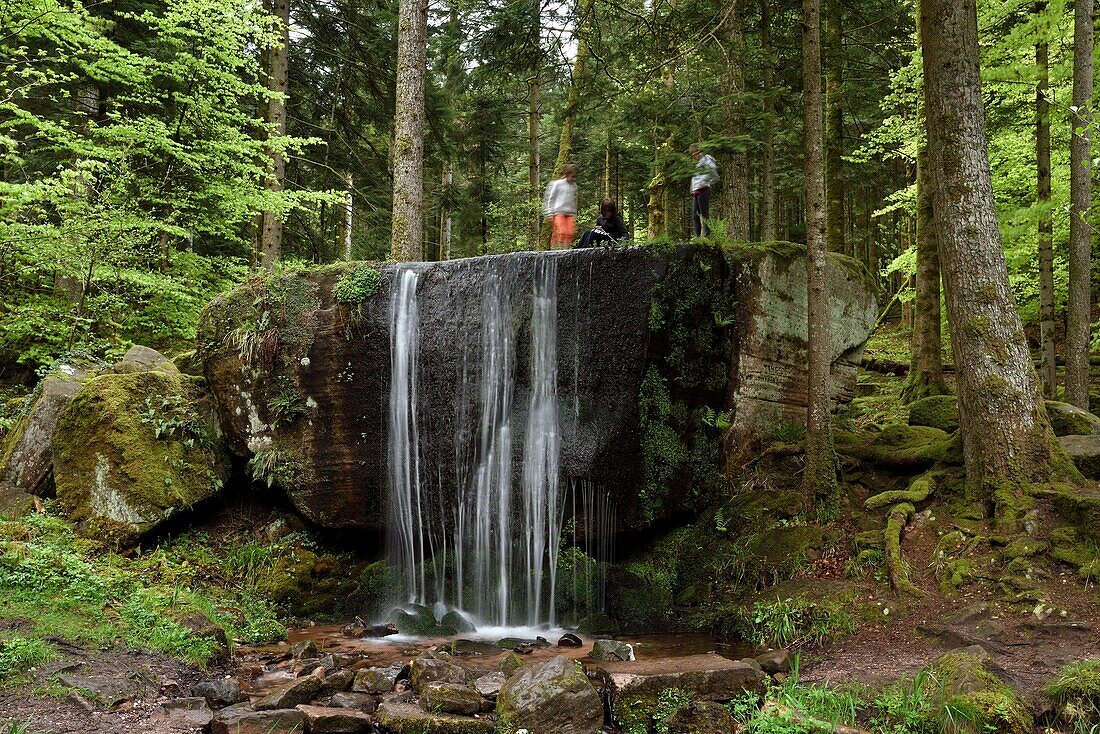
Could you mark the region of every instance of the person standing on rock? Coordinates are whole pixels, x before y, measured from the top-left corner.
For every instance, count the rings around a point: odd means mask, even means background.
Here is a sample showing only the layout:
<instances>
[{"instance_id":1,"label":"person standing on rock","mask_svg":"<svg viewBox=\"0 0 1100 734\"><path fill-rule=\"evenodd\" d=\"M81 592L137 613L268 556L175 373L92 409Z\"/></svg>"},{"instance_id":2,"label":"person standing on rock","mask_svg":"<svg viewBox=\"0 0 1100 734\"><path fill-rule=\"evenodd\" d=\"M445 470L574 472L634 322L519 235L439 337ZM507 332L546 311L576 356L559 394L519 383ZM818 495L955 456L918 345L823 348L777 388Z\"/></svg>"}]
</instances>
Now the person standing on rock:
<instances>
[{"instance_id":1,"label":"person standing on rock","mask_svg":"<svg viewBox=\"0 0 1100 734\"><path fill-rule=\"evenodd\" d=\"M566 249L571 247L575 230L575 220L577 211L576 196L576 181L580 168L574 164L566 164L562 170L562 178L551 180L547 186L544 198L544 211L551 228L550 249Z\"/></svg>"},{"instance_id":2,"label":"person standing on rock","mask_svg":"<svg viewBox=\"0 0 1100 734\"><path fill-rule=\"evenodd\" d=\"M689 153L696 163L694 174L691 180L692 209L693 231L694 236L709 236L710 232L707 222L709 218L710 190L711 185L719 180L719 176L715 159L708 154L703 153L698 143L693 143L689 148Z\"/></svg>"}]
</instances>

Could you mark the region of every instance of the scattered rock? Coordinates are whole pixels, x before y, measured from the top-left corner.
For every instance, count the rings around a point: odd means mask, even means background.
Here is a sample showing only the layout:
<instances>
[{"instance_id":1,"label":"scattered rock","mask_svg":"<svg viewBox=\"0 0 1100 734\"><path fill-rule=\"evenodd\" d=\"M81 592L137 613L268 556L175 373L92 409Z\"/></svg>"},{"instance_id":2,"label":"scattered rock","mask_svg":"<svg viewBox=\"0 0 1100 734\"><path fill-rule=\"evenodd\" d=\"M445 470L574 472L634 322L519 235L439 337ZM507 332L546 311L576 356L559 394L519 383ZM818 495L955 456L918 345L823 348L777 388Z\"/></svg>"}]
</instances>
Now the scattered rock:
<instances>
[{"instance_id":1,"label":"scattered rock","mask_svg":"<svg viewBox=\"0 0 1100 734\"><path fill-rule=\"evenodd\" d=\"M481 695L473 689L463 684L442 682L436 682L426 683L420 691L420 706L427 711L466 715L472 715L480 711L482 702Z\"/></svg>"},{"instance_id":2,"label":"scattered rock","mask_svg":"<svg viewBox=\"0 0 1100 734\"><path fill-rule=\"evenodd\" d=\"M209 707L205 698L198 697L175 699L164 703L163 707L168 714L172 725L185 725L193 728L202 729L206 727L212 722L214 715Z\"/></svg>"},{"instance_id":3,"label":"scattered rock","mask_svg":"<svg viewBox=\"0 0 1100 734\"><path fill-rule=\"evenodd\" d=\"M642 702L655 704L660 693L669 688L693 691L696 700L728 701L747 691L751 691L763 694L767 684L767 675L745 663L726 659L716 655L710 654L681 658L678 662L684 669L674 672L656 672L652 674L626 673L611 673L611 679L616 692L616 701L623 705L627 702ZM621 712L616 709L616 718L622 720Z\"/></svg>"},{"instance_id":4,"label":"scattered rock","mask_svg":"<svg viewBox=\"0 0 1100 734\"><path fill-rule=\"evenodd\" d=\"M306 676L278 687L255 702L254 707L257 711L292 708L300 704L308 703L321 692L322 686L321 680L312 676Z\"/></svg>"},{"instance_id":5,"label":"scattered rock","mask_svg":"<svg viewBox=\"0 0 1100 734\"><path fill-rule=\"evenodd\" d=\"M61 412L80 390L83 372L75 371L72 375L62 373L48 376L42 380L38 393L25 416L18 421L0 444L0 485L41 497L52 496L54 492L53 475L52 438Z\"/></svg>"},{"instance_id":6,"label":"scattered rock","mask_svg":"<svg viewBox=\"0 0 1100 734\"><path fill-rule=\"evenodd\" d=\"M445 647L447 651L456 656L487 655L500 653L500 649L491 643L481 641L460 639L454 641Z\"/></svg>"},{"instance_id":7,"label":"scattered rock","mask_svg":"<svg viewBox=\"0 0 1100 734\"><path fill-rule=\"evenodd\" d=\"M142 692L142 685L138 682L141 678L138 672L120 671L114 674L105 675L92 673L87 675L76 672L63 674L58 676L58 681L65 686L84 692L89 693L99 702L108 708L113 708L125 701L138 697Z\"/></svg>"},{"instance_id":8,"label":"scattered rock","mask_svg":"<svg viewBox=\"0 0 1100 734\"><path fill-rule=\"evenodd\" d=\"M737 730L737 724L726 707L716 702L704 701L697 701L689 704L676 711L667 721L667 734L728 734Z\"/></svg>"},{"instance_id":9,"label":"scattered rock","mask_svg":"<svg viewBox=\"0 0 1100 734\"><path fill-rule=\"evenodd\" d=\"M330 672L322 679L323 684L322 691L323 694L330 694L347 691L352 687L356 673L350 670L344 669L338 669Z\"/></svg>"},{"instance_id":10,"label":"scattered rock","mask_svg":"<svg viewBox=\"0 0 1100 734\"><path fill-rule=\"evenodd\" d=\"M414 690L421 691L428 683L440 681L461 684L465 682L465 672L460 666L450 661L450 656L442 652L429 651L423 653L414 660L411 667L411 682Z\"/></svg>"},{"instance_id":11,"label":"scattered rock","mask_svg":"<svg viewBox=\"0 0 1100 734\"><path fill-rule=\"evenodd\" d=\"M354 709L370 713L374 712L377 707L377 701L374 696L365 693L347 692L339 692L332 695L328 701L329 705L333 707Z\"/></svg>"},{"instance_id":12,"label":"scattered rock","mask_svg":"<svg viewBox=\"0 0 1100 734\"><path fill-rule=\"evenodd\" d=\"M603 707L600 697L589 682L580 664L564 656L558 656L545 663L521 670L510 677L499 692L496 709L499 718L508 722L509 727L526 728L534 732L553 732L557 734L591 734L601 728L603 721Z\"/></svg>"},{"instance_id":13,"label":"scattered rock","mask_svg":"<svg viewBox=\"0 0 1100 734\"><path fill-rule=\"evenodd\" d=\"M218 709L248 700L247 696L242 691L239 683L236 678L221 679L204 681L197 684L192 688L192 696L202 696L212 709Z\"/></svg>"},{"instance_id":14,"label":"scattered rock","mask_svg":"<svg viewBox=\"0 0 1100 734\"><path fill-rule=\"evenodd\" d=\"M382 694L391 692L406 666L400 662L388 667L374 667L362 669L356 672L352 686L352 691L371 694Z\"/></svg>"},{"instance_id":15,"label":"scattered rock","mask_svg":"<svg viewBox=\"0 0 1100 734\"><path fill-rule=\"evenodd\" d=\"M740 660L740 661L759 671L763 671L761 664L754 658L747 657Z\"/></svg>"},{"instance_id":16,"label":"scattered rock","mask_svg":"<svg viewBox=\"0 0 1100 734\"><path fill-rule=\"evenodd\" d=\"M1072 460L1080 472L1088 479L1100 480L1100 435L1071 435L1058 438L1063 449Z\"/></svg>"},{"instance_id":17,"label":"scattered rock","mask_svg":"<svg viewBox=\"0 0 1100 734\"><path fill-rule=\"evenodd\" d=\"M594 660L609 662L629 662L635 660L633 648L630 644L615 640L605 639L599 639L594 642L592 650L589 657Z\"/></svg>"},{"instance_id":18,"label":"scattered rock","mask_svg":"<svg viewBox=\"0 0 1100 734\"><path fill-rule=\"evenodd\" d=\"M524 664L521 658L514 652L510 652L502 659L498 665L498 669L507 677L511 677L515 672L523 668Z\"/></svg>"},{"instance_id":19,"label":"scattered rock","mask_svg":"<svg viewBox=\"0 0 1100 734\"><path fill-rule=\"evenodd\" d=\"M784 650L774 650L763 653L755 658L761 669L768 674L787 673L790 671L790 657L788 651Z\"/></svg>"},{"instance_id":20,"label":"scattered rock","mask_svg":"<svg viewBox=\"0 0 1100 734\"><path fill-rule=\"evenodd\" d=\"M565 633L557 642L557 647L563 647L578 648L583 646L583 642L577 635L570 633Z\"/></svg>"},{"instance_id":21,"label":"scattered rock","mask_svg":"<svg viewBox=\"0 0 1100 734\"><path fill-rule=\"evenodd\" d=\"M439 621L439 626L454 629L457 634L466 634L476 631L476 626L465 616L456 610L450 610Z\"/></svg>"},{"instance_id":22,"label":"scattered rock","mask_svg":"<svg viewBox=\"0 0 1100 734\"><path fill-rule=\"evenodd\" d=\"M479 678L474 681L473 686L476 691L483 696L495 699L506 680L506 676L500 672L492 672Z\"/></svg>"},{"instance_id":23,"label":"scattered rock","mask_svg":"<svg viewBox=\"0 0 1100 734\"><path fill-rule=\"evenodd\" d=\"M218 642L218 647L213 659L223 661L229 658L229 643L227 634L222 627L211 620L203 613L194 611L176 620L182 626L190 631L192 636L198 638L210 638Z\"/></svg>"},{"instance_id":24,"label":"scattered rock","mask_svg":"<svg viewBox=\"0 0 1100 734\"><path fill-rule=\"evenodd\" d=\"M386 731L395 734L423 734L427 732L434 734L494 734L494 724L486 719L474 718L448 714L428 712L413 704L391 700L380 703L375 716Z\"/></svg>"},{"instance_id":25,"label":"scattered rock","mask_svg":"<svg viewBox=\"0 0 1100 734\"><path fill-rule=\"evenodd\" d=\"M372 731L372 720L369 714L345 708L304 705L298 705L296 709L304 714L308 725L307 731L311 734L355 734Z\"/></svg>"},{"instance_id":26,"label":"scattered rock","mask_svg":"<svg viewBox=\"0 0 1100 734\"><path fill-rule=\"evenodd\" d=\"M105 370L104 373L113 374L126 374L156 370L172 374L178 374L179 370L170 359L156 350L140 345L134 345L124 355L121 360Z\"/></svg>"},{"instance_id":27,"label":"scattered rock","mask_svg":"<svg viewBox=\"0 0 1100 734\"><path fill-rule=\"evenodd\" d=\"M311 640L306 640L294 644L291 648L291 655L296 660L314 659L318 658L318 649L315 643Z\"/></svg>"},{"instance_id":28,"label":"scattered rock","mask_svg":"<svg viewBox=\"0 0 1100 734\"><path fill-rule=\"evenodd\" d=\"M1100 417L1071 404L1048 400L1044 403L1054 434L1059 437L1071 435L1095 435L1100 434Z\"/></svg>"},{"instance_id":29,"label":"scattered rock","mask_svg":"<svg viewBox=\"0 0 1100 734\"><path fill-rule=\"evenodd\" d=\"M251 709L246 703L219 711L211 725L211 734L302 734L305 730L307 720L304 713L295 709L269 710L260 711Z\"/></svg>"}]
</instances>

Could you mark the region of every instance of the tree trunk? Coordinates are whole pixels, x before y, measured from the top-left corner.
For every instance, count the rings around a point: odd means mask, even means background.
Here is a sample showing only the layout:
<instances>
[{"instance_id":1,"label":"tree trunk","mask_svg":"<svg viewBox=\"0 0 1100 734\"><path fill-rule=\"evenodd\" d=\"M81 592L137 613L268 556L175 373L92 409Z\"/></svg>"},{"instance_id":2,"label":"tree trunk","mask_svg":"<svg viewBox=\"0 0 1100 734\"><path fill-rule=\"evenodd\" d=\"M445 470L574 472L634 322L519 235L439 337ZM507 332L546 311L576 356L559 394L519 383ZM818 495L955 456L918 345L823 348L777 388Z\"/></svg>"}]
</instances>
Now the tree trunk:
<instances>
[{"instance_id":1,"label":"tree trunk","mask_svg":"<svg viewBox=\"0 0 1100 734\"><path fill-rule=\"evenodd\" d=\"M763 130L762 135L763 154L761 163L759 216L761 241L773 241L776 235L775 228L774 151L774 112L775 102L772 91L774 61L770 35L771 17L770 0L760 0L761 17L760 36L762 51Z\"/></svg>"},{"instance_id":2,"label":"tree trunk","mask_svg":"<svg viewBox=\"0 0 1100 734\"><path fill-rule=\"evenodd\" d=\"M1066 401L1083 409L1088 410L1088 355L1090 343L1090 278L1091 238L1088 219L1091 200L1091 99L1093 83L1093 37L1094 33L1093 0L1075 0L1074 17L1074 65L1072 119L1073 131L1070 153L1070 174L1071 198L1066 337Z\"/></svg>"},{"instance_id":3,"label":"tree trunk","mask_svg":"<svg viewBox=\"0 0 1100 734\"><path fill-rule=\"evenodd\" d=\"M392 244L391 256L396 262L423 260L424 205L423 200L423 173L425 104L424 99L426 64L427 0L400 0L399 11L394 147L393 156L394 173L393 178Z\"/></svg>"},{"instance_id":4,"label":"tree trunk","mask_svg":"<svg viewBox=\"0 0 1100 734\"><path fill-rule=\"evenodd\" d=\"M270 0L269 9L279 21L280 38L278 44L264 55L268 62L267 77L267 88L278 96L268 100L265 106L265 120L271 128L270 134L281 137L286 135L287 125L286 103L285 96L288 90L289 38L290 7L289 0ZM263 212L260 239L260 265L270 270L281 257L283 242L283 222L281 212L268 210ZM265 180L266 189L273 192L283 192L285 177L285 160L281 151L272 147L269 151L270 161L269 175Z\"/></svg>"},{"instance_id":5,"label":"tree trunk","mask_svg":"<svg viewBox=\"0 0 1100 734\"><path fill-rule=\"evenodd\" d=\"M344 173L345 193L344 218L343 243L343 259L347 261L352 259L353 229L353 174L349 171Z\"/></svg>"},{"instance_id":6,"label":"tree trunk","mask_svg":"<svg viewBox=\"0 0 1100 734\"><path fill-rule=\"evenodd\" d=\"M843 36L841 0L825 0L824 36L825 71L825 133L824 137L825 163L826 218L827 228L826 234L828 250L848 254L844 212L845 192L842 165L843 143Z\"/></svg>"},{"instance_id":7,"label":"tree trunk","mask_svg":"<svg viewBox=\"0 0 1100 734\"><path fill-rule=\"evenodd\" d=\"M980 82L975 0L922 0L920 7L920 35L923 54L926 121L939 246L955 364L968 493L971 500L981 503L993 502L1001 531L1012 532L1029 503L1022 486L1076 473L1055 440L1045 413L1022 325L1011 294L993 196Z\"/></svg>"},{"instance_id":8,"label":"tree trunk","mask_svg":"<svg viewBox=\"0 0 1100 734\"><path fill-rule=\"evenodd\" d=\"M442 179L443 199L440 215L440 238L438 256L438 261L445 261L451 259L451 245L453 220L450 207L451 197L451 189L453 185L453 165L447 160L444 164L444 170Z\"/></svg>"},{"instance_id":9,"label":"tree trunk","mask_svg":"<svg viewBox=\"0 0 1100 734\"><path fill-rule=\"evenodd\" d=\"M803 0L803 87L805 194L806 201L808 358L807 371L807 430L804 487L821 503L835 502L836 481L835 462L830 425L831 409L829 389L830 359L827 279L826 216L824 182L820 20L820 0Z\"/></svg>"},{"instance_id":10,"label":"tree trunk","mask_svg":"<svg viewBox=\"0 0 1100 734\"><path fill-rule=\"evenodd\" d=\"M594 0L578 0L577 9L579 18L576 37L577 43L573 72L562 121L558 152L553 177L561 177L563 169L572 154L572 135L574 125L586 85L586 73L588 50L587 36L594 7Z\"/></svg>"},{"instance_id":11,"label":"tree trunk","mask_svg":"<svg viewBox=\"0 0 1100 734\"><path fill-rule=\"evenodd\" d=\"M917 194L916 243L917 248L915 322L913 331L911 367L901 397L908 402L928 396L948 394L948 390L943 378L941 349L942 339L941 331L940 268L933 204L934 193L931 184L928 153L926 147L917 154Z\"/></svg>"},{"instance_id":12,"label":"tree trunk","mask_svg":"<svg viewBox=\"0 0 1100 734\"><path fill-rule=\"evenodd\" d=\"M541 233L543 212L539 203L541 199L540 176L541 172L540 143L540 126L541 100L540 73L537 68L529 86L528 125L528 189L529 199L534 205L533 217L530 229L528 248L532 250L539 248Z\"/></svg>"},{"instance_id":13,"label":"tree trunk","mask_svg":"<svg viewBox=\"0 0 1100 734\"><path fill-rule=\"evenodd\" d=\"M741 0L725 0L725 13L721 26L725 64L725 89L721 101L725 131L734 141L737 148L721 153L721 174L724 180L722 188L723 199L722 206L728 237L734 241L746 241L750 240L749 221L749 203L747 155L743 147L746 136L745 101L745 56L743 18L740 6Z\"/></svg>"},{"instance_id":14,"label":"tree trunk","mask_svg":"<svg viewBox=\"0 0 1100 734\"><path fill-rule=\"evenodd\" d=\"M1048 45L1045 40L1036 45L1036 60L1039 76L1036 92L1036 149L1037 171L1037 197L1040 208L1038 227L1038 256L1040 295L1040 336L1042 360L1040 373L1044 396L1049 399L1056 398L1056 359L1054 338L1055 320L1051 197L1050 136L1049 103L1047 97L1049 85L1049 58Z\"/></svg>"}]
</instances>

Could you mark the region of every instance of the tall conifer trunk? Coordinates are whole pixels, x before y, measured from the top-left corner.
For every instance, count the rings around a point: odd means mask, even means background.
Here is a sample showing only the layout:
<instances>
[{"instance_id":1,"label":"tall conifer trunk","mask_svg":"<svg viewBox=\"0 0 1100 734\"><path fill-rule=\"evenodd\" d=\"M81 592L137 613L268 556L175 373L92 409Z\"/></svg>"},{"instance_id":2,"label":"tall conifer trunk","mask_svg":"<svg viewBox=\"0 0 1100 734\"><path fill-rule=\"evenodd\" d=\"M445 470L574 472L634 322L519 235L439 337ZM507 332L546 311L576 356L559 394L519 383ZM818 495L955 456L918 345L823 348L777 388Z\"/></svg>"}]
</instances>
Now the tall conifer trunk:
<instances>
[{"instance_id":1,"label":"tall conifer trunk","mask_svg":"<svg viewBox=\"0 0 1100 734\"><path fill-rule=\"evenodd\" d=\"M827 245L830 251L848 254L844 212L845 190L843 174L843 32L841 6L840 0L825 0L824 35L825 77L825 132L824 136Z\"/></svg>"},{"instance_id":2,"label":"tall conifer trunk","mask_svg":"<svg viewBox=\"0 0 1100 734\"><path fill-rule=\"evenodd\" d=\"M1037 379L1010 288L993 197L979 70L975 0L920 0L920 33L924 64L924 87L929 153L940 254L955 363L960 424L963 441L968 493L973 501L994 506L1001 532L1013 532L1029 503L1023 485L1075 473L1056 442L1044 412Z\"/></svg>"},{"instance_id":3,"label":"tall conifer trunk","mask_svg":"<svg viewBox=\"0 0 1100 734\"><path fill-rule=\"evenodd\" d=\"M759 206L760 236L761 241L771 241L775 240L776 200L774 186L774 115L775 101L772 93L774 60L771 43L771 15L770 0L760 0L761 20L760 32L761 46L763 59L761 77L763 96L763 127L762 138L763 152L760 177L760 202Z\"/></svg>"},{"instance_id":4,"label":"tall conifer trunk","mask_svg":"<svg viewBox=\"0 0 1100 734\"><path fill-rule=\"evenodd\" d=\"M268 61L267 76L267 88L279 96L266 101L265 110L265 120L272 129L272 135L285 136L287 128L286 104L285 97L288 87L289 47L289 29L290 13L289 0L269 0L269 10L280 20L280 39L278 45L268 50L264 57ZM263 211L260 239L260 265L269 269L281 258L283 241L283 222L281 213L273 211ZM265 181L266 189L277 193L283 190L285 177L285 161L282 151L272 148L269 152L270 160L270 174Z\"/></svg>"},{"instance_id":5,"label":"tall conifer trunk","mask_svg":"<svg viewBox=\"0 0 1100 734\"><path fill-rule=\"evenodd\" d=\"M1037 200L1041 208L1038 225L1038 254L1040 297L1040 342L1042 358L1040 373L1044 396L1053 400L1056 395L1056 358L1054 338L1055 316L1053 268L1053 246L1051 200L1050 140L1049 103L1047 97L1049 85L1049 56L1048 45L1045 39L1036 45L1036 60L1039 76L1036 92L1036 150L1037 172Z\"/></svg>"},{"instance_id":6,"label":"tall conifer trunk","mask_svg":"<svg viewBox=\"0 0 1100 734\"><path fill-rule=\"evenodd\" d=\"M725 13L721 26L725 59L725 89L722 98L722 108L725 131L735 142L737 149L726 151L720 155L721 165L723 203L722 207L728 235L733 241L748 241L750 237L749 224L749 195L747 155L743 148L746 131L745 102L745 58L743 16L740 5L743 0L725 0Z\"/></svg>"},{"instance_id":7,"label":"tall conifer trunk","mask_svg":"<svg viewBox=\"0 0 1100 734\"><path fill-rule=\"evenodd\" d=\"M1066 401L1083 409L1088 409L1088 381L1090 330L1090 284L1091 236L1088 218L1092 192L1091 169L1091 100L1093 88L1094 0L1075 0L1074 19L1074 60L1072 121L1073 129L1070 153L1070 169L1071 201L1066 336Z\"/></svg>"},{"instance_id":8,"label":"tall conifer trunk","mask_svg":"<svg viewBox=\"0 0 1100 734\"><path fill-rule=\"evenodd\" d=\"M824 178L820 24L820 0L803 0L803 86L805 197L807 252L807 318L808 322L807 419L806 462L804 472L804 488L819 501L833 502L836 488L835 458L830 427L831 401L829 391L830 363L830 347L828 314L826 222Z\"/></svg>"},{"instance_id":9,"label":"tall conifer trunk","mask_svg":"<svg viewBox=\"0 0 1100 734\"><path fill-rule=\"evenodd\" d=\"M424 205L423 194L423 180L426 54L427 12L426 0L400 0L399 14L393 162L393 203L391 233L391 258L397 262L423 260Z\"/></svg>"}]
</instances>

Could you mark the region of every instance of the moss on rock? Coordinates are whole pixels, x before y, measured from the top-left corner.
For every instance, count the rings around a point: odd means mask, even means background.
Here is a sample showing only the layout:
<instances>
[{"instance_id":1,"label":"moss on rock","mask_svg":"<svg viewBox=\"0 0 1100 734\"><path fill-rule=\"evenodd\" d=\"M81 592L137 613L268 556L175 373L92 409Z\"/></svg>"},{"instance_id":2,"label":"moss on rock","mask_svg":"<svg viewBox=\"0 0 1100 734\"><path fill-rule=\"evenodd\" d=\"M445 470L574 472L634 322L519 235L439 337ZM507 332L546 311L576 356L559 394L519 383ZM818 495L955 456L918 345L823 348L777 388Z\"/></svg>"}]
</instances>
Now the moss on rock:
<instances>
[{"instance_id":1,"label":"moss on rock","mask_svg":"<svg viewBox=\"0 0 1100 734\"><path fill-rule=\"evenodd\" d=\"M909 425L937 428L950 434L959 428L957 398L952 395L938 395L919 399L910 404L909 417Z\"/></svg>"},{"instance_id":2,"label":"moss on rock","mask_svg":"<svg viewBox=\"0 0 1100 734\"><path fill-rule=\"evenodd\" d=\"M1029 708L1019 695L998 676L999 670L982 647L972 646L951 651L929 665L930 679L940 688L932 693L936 697L941 716L950 716L959 721L969 732L996 732L1000 734L1031 734L1034 724Z\"/></svg>"},{"instance_id":3,"label":"moss on rock","mask_svg":"<svg viewBox=\"0 0 1100 734\"><path fill-rule=\"evenodd\" d=\"M130 543L179 511L216 495L228 475L229 465L213 403L201 380L177 373L152 371L123 374L106 374L90 379L60 415L53 443L54 477L60 506L87 534L104 536L121 543Z\"/></svg>"},{"instance_id":4,"label":"moss on rock","mask_svg":"<svg viewBox=\"0 0 1100 734\"><path fill-rule=\"evenodd\" d=\"M1067 403L1047 400L1044 405L1054 433L1058 437L1070 435L1091 435L1100 434L1100 418L1092 413Z\"/></svg>"},{"instance_id":5,"label":"moss on rock","mask_svg":"<svg viewBox=\"0 0 1100 734\"><path fill-rule=\"evenodd\" d=\"M917 471L929 468L936 464L962 464L962 442L958 433L948 434L941 429L925 426L912 426L896 424L887 424L877 433L842 431L834 431L834 441L837 452L887 468L910 471Z\"/></svg>"},{"instance_id":6,"label":"moss on rock","mask_svg":"<svg viewBox=\"0 0 1100 734\"><path fill-rule=\"evenodd\" d=\"M259 573L256 583L257 589L280 607L295 616L304 618L327 617L336 618L364 612L348 603L363 597L361 585L364 579L364 564L356 564L347 557L329 554L298 545L277 557Z\"/></svg>"}]
</instances>

